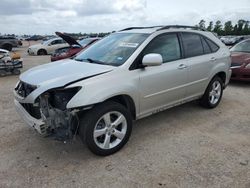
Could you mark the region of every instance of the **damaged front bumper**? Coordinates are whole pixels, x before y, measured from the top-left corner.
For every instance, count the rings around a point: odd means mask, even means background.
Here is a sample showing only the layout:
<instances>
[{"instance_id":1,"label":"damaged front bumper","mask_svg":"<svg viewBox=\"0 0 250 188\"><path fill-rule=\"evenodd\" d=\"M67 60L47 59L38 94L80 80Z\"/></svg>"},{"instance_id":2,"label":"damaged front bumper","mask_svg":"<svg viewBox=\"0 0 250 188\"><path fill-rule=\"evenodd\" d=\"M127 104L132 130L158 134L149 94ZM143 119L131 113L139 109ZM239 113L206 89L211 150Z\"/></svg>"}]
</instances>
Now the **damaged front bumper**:
<instances>
[{"instance_id":1,"label":"damaged front bumper","mask_svg":"<svg viewBox=\"0 0 250 188\"><path fill-rule=\"evenodd\" d=\"M47 136L48 134L46 130L47 129L47 125L45 123L42 119L37 119L31 116L21 104L15 99L14 98L14 103L17 111L20 116L25 122L26 123L31 127L35 129L38 133L44 136Z\"/></svg>"},{"instance_id":2,"label":"damaged front bumper","mask_svg":"<svg viewBox=\"0 0 250 188\"><path fill-rule=\"evenodd\" d=\"M31 97L32 93L36 91L36 87L23 82L19 82L14 90L15 99L14 100L15 106L17 111L23 120L30 126L34 128L37 132L43 136L51 136L58 140L65 140L73 138L77 131L77 125L79 124L77 115L78 109L67 109L66 106L68 102L77 92L81 88L53 89L48 91L40 95L40 96L33 100L33 103L28 102L27 98Z\"/></svg>"}]
</instances>

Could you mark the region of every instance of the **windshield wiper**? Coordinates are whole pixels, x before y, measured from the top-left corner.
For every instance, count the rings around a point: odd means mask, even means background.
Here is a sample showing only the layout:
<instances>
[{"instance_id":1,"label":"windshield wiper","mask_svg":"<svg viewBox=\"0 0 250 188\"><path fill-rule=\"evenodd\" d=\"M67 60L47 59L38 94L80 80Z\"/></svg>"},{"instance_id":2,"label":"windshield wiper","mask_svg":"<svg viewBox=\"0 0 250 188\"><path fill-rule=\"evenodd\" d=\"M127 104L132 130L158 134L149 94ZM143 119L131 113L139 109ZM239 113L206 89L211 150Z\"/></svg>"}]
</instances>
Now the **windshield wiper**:
<instances>
[{"instance_id":1,"label":"windshield wiper","mask_svg":"<svg viewBox=\"0 0 250 188\"><path fill-rule=\"evenodd\" d=\"M73 60L80 61L81 62L86 61L90 63L92 63L104 65L119 66L117 64L113 63L106 63L99 60L91 59L92 58L80 59L76 59L76 58Z\"/></svg>"},{"instance_id":2,"label":"windshield wiper","mask_svg":"<svg viewBox=\"0 0 250 188\"><path fill-rule=\"evenodd\" d=\"M106 65L107 63L97 60L89 58L85 59L91 63L101 64Z\"/></svg>"},{"instance_id":3,"label":"windshield wiper","mask_svg":"<svg viewBox=\"0 0 250 188\"><path fill-rule=\"evenodd\" d=\"M107 65L107 63L97 60L89 58L83 59L79 59L75 58L74 60L82 62L83 61L87 61L91 63L101 64L106 65Z\"/></svg>"}]
</instances>

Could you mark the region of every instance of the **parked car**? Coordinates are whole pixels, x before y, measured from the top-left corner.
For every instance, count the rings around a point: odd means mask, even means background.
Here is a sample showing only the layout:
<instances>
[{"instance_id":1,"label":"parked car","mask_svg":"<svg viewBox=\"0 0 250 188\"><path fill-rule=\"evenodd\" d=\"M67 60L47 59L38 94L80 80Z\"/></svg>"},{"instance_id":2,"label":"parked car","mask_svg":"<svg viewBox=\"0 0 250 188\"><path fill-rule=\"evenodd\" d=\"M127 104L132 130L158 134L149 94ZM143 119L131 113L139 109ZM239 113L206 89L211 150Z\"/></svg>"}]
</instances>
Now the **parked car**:
<instances>
[{"instance_id":1,"label":"parked car","mask_svg":"<svg viewBox=\"0 0 250 188\"><path fill-rule=\"evenodd\" d=\"M216 37L210 32L201 31L194 27L180 26L167 26L163 27L143 27L129 28L113 33L94 44L79 54L73 59L68 59L39 66L31 69L22 74L14 92L17 111L27 124L34 128L42 135L52 135L57 138L66 139L78 134L91 151L98 155L109 155L121 149L127 142L131 134L133 121L190 101L199 99L202 106L209 108L214 108L220 103L223 92L229 81L231 74L230 66L231 62L229 49Z\"/></svg>"},{"instance_id":2,"label":"parked car","mask_svg":"<svg viewBox=\"0 0 250 188\"><path fill-rule=\"evenodd\" d=\"M61 38L69 44L69 46L67 47L60 48L55 51L51 56L51 61L55 61L72 57L78 53L82 50L86 48L98 40L100 39L98 38L87 38L83 39L78 42L75 39L68 35L58 32L56 32L57 36L61 37Z\"/></svg>"},{"instance_id":3,"label":"parked car","mask_svg":"<svg viewBox=\"0 0 250 188\"><path fill-rule=\"evenodd\" d=\"M0 49L0 77L1 77L14 74L14 75L18 75L22 72L20 70L22 67L22 59L20 55L21 54L15 53L14 52L11 56L8 50Z\"/></svg>"},{"instance_id":4,"label":"parked car","mask_svg":"<svg viewBox=\"0 0 250 188\"><path fill-rule=\"evenodd\" d=\"M232 63L231 67L232 69L232 73L231 80L248 81L250 81L250 39L247 39L237 44L233 47L230 50L232 54L231 55L232 59Z\"/></svg>"},{"instance_id":5,"label":"parked car","mask_svg":"<svg viewBox=\"0 0 250 188\"><path fill-rule=\"evenodd\" d=\"M28 54L33 55L46 55L54 53L55 51L56 50L63 47L67 47L69 46L63 39L59 38L55 38L48 40L38 44L33 45L28 48Z\"/></svg>"},{"instance_id":6,"label":"parked car","mask_svg":"<svg viewBox=\"0 0 250 188\"><path fill-rule=\"evenodd\" d=\"M25 39L27 41L35 41L42 40L45 38L43 36L39 35L34 35L30 37Z\"/></svg>"},{"instance_id":7,"label":"parked car","mask_svg":"<svg viewBox=\"0 0 250 188\"><path fill-rule=\"evenodd\" d=\"M245 38L241 36L225 36L220 38L222 42L226 45L234 45L243 40Z\"/></svg>"},{"instance_id":8,"label":"parked car","mask_svg":"<svg viewBox=\"0 0 250 188\"><path fill-rule=\"evenodd\" d=\"M13 47L18 47L22 45L22 44L19 40L14 37L12 37L0 36L0 48L10 51L11 51Z\"/></svg>"}]
</instances>

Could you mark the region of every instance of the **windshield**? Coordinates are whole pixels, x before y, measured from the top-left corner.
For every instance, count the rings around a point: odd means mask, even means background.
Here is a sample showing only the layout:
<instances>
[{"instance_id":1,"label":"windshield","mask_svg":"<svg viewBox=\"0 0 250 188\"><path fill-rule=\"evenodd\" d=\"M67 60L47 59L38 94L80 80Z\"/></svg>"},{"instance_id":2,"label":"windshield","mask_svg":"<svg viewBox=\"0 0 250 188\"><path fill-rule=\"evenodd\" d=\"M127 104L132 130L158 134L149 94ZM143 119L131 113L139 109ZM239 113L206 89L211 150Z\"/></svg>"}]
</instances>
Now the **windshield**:
<instances>
[{"instance_id":1,"label":"windshield","mask_svg":"<svg viewBox=\"0 0 250 188\"><path fill-rule=\"evenodd\" d=\"M52 40L50 39L45 41L44 41L40 44L46 45L50 44Z\"/></svg>"},{"instance_id":2,"label":"windshield","mask_svg":"<svg viewBox=\"0 0 250 188\"><path fill-rule=\"evenodd\" d=\"M115 33L106 37L94 44L78 55L75 59L75 60L80 61L85 61L93 63L97 63L109 65L118 66L122 65L133 53L139 46L149 35L150 34L145 34L125 33Z\"/></svg>"},{"instance_id":3,"label":"windshield","mask_svg":"<svg viewBox=\"0 0 250 188\"><path fill-rule=\"evenodd\" d=\"M242 42L238 44L231 48L231 51L234 52L245 52L250 53L250 40L248 40L243 42Z\"/></svg>"}]
</instances>

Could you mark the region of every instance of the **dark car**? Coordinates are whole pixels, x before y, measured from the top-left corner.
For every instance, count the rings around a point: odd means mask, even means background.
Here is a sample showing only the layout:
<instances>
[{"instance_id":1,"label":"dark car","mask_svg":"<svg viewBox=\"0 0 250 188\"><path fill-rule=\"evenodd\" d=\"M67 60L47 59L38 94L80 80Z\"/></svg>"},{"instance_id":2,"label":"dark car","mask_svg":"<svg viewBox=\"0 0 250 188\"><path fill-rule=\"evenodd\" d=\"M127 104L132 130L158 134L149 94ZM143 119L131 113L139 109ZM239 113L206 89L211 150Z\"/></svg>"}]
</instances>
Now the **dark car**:
<instances>
[{"instance_id":1,"label":"dark car","mask_svg":"<svg viewBox=\"0 0 250 188\"><path fill-rule=\"evenodd\" d=\"M25 39L27 41L35 41L42 40L45 38L42 36L38 35L34 35L30 37Z\"/></svg>"},{"instance_id":2,"label":"dark car","mask_svg":"<svg viewBox=\"0 0 250 188\"><path fill-rule=\"evenodd\" d=\"M11 51L13 47L18 47L22 45L22 42L15 38L16 37L6 36L0 36L0 48L5 49L9 51Z\"/></svg>"},{"instance_id":3,"label":"dark car","mask_svg":"<svg viewBox=\"0 0 250 188\"><path fill-rule=\"evenodd\" d=\"M230 51L231 51L232 65L231 63L232 73L231 80L250 81L250 39L247 39L237 44L233 47L232 47Z\"/></svg>"},{"instance_id":4,"label":"dark car","mask_svg":"<svg viewBox=\"0 0 250 188\"><path fill-rule=\"evenodd\" d=\"M58 32L55 33L64 40L70 45L69 47L65 47L57 49L52 55L51 57L51 61L55 61L72 57L95 42L101 38L94 37L96 38L87 38L83 39L78 42L73 38L68 35Z\"/></svg>"}]
</instances>

